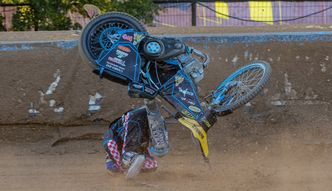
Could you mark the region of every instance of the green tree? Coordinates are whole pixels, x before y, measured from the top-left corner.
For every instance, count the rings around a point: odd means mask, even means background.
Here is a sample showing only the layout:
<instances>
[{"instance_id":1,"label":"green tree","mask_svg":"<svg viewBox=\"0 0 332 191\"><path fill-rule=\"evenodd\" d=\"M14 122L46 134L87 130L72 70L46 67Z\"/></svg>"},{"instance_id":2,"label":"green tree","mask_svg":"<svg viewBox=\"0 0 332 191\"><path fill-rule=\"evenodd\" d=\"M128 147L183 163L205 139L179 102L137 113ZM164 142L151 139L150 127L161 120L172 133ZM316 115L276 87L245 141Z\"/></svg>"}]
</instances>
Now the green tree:
<instances>
[{"instance_id":1,"label":"green tree","mask_svg":"<svg viewBox=\"0 0 332 191\"><path fill-rule=\"evenodd\" d=\"M33 25L33 20L34 16L32 15L32 11L30 7L25 6L23 7L18 7L17 12L13 15L12 22L12 26L13 30L18 31L24 31L31 30Z\"/></svg>"},{"instance_id":2,"label":"green tree","mask_svg":"<svg viewBox=\"0 0 332 191\"><path fill-rule=\"evenodd\" d=\"M3 23L4 18L1 14L0 17L0 31L5 31L6 30Z\"/></svg>"},{"instance_id":3,"label":"green tree","mask_svg":"<svg viewBox=\"0 0 332 191\"><path fill-rule=\"evenodd\" d=\"M87 13L86 12L83 8L84 5L87 4L91 4L96 6L104 13L109 11L111 7L111 0L73 0L75 1L71 1L70 6L71 4L71 8L70 8L72 12L77 12L81 14L86 17L87 17Z\"/></svg>"},{"instance_id":4,"label":"green tree","mask_svg":"<svg viewBox=\"0 0 332 191\"><path fill-rule=\"evenodd\" d=\"M34 29L35 31L42 30L66 30L70 29L72 25L70 19L67 15L70 7L65 3L61 0L28 0L24 2L29 4L29 6L22 6L18 7L16 14L13 15L13 29L21 31L24 30L29 30Z\"/></svg>"},{"instance_id":5,"label":"green tree","mask_svg":"<svg viewBox=\"0 0 332 191\"><path fill-rule=\"evenodd\" d=\"M92 4L100 8L102 12L117 11L126 12L136 17L146 23L151 23L153 20L153 16L158 13L158 6L154 4L152 0L79 0L1 0L5 3L24 3L29 5L27 6L19 6L16 13L13 16L13 30L21 31L30 30L64 30L80 28L78 23L73 24L68 16L70 12L78 12L87 18L87 14L83 8L84 4Z\"/></svg>"},{"instance_id":6,"label":"green tree","mask_svg":"<svg viewBox=\"0 0 332 191\"><path fill-rule=\"evenodd\" d=\"M153 0L77 0L72 2L73 7L70 10L78 12L85 16L88 16L83 8L84 4L92 4L100 8L101 12L104 13L110 11L114 11L125 12L137 18L147 24L148 24L152 23L154 15L158 15L159 7L155 4L153 2Z\"/></svg>"},{"instance_id":7,"label":"green tree","mask_svg":"<svg viewBox=\"0 0 332 191\"><path fill-rule=\"evenodd\" d=\"M68 15L69 12L78 12L86 16L86 14L83 9L83 5L87 3L94 4L104 8L101 10L107 10L110 6L109 0L15 0L6 0L6 3L25 3L30 5L28 6L19 6L17 10L16 14L13 15L13 30L19 31L32 30L32 29L36 31L41 30L66 30L74 28L75 29L79 28L78 23L73 24Z\"/></svg>"}]
</instances>

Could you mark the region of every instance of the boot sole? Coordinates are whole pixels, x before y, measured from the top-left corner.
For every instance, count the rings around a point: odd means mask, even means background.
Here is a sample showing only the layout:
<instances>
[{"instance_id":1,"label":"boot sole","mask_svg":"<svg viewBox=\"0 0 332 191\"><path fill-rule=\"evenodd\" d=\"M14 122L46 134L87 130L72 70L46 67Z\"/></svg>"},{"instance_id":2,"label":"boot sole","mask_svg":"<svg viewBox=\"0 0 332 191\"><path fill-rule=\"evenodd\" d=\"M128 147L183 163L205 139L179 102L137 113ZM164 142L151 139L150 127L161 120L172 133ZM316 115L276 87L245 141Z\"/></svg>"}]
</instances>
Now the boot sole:
<instances>
[{"instance_id":1,"label":"boot sole","mask_svg":"<svg viewBox=\"0 0 332 191\"><path fill-rule=\"evenodd\" d=\"M166 149L162 152L157 152L154 147L149 147L149 153L154 156L158 157L162 157L166 155L167 153L168 155L169 149L168 148Z\"/></svg>"},{"instance_id":2,"label":"boot sole","mask_svg":"<svg viewBox=\"0 0 332 191\"><path fill-rule=\"evenodd\" d=\"M144 164L145 158L143 155L140 155L136 157L130 166L126 174L126 179L131 179L137 176L140 172Z\"/></svg>"}]
</instances>

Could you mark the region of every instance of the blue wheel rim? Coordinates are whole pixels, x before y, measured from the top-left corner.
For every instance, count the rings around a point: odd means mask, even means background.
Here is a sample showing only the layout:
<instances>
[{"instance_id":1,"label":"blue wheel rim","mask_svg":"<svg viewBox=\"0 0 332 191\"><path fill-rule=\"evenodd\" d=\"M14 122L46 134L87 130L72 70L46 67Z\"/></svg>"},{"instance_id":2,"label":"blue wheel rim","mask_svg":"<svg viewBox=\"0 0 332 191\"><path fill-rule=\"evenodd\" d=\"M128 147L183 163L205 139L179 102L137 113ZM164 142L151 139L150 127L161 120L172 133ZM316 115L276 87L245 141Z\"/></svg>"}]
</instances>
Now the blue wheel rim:
<instances>
[{"instance_id":1,"label":"blue wheel rim","mask_svg":"<svg viewBox=\"0 0 332 191\"><path fill-rule=\"evenodd\" d=\"M240 81L236 81L235 79L240 76L251 70L256 69L261 72L260 78L258 78L257 84L261 80L264 75L266 71L266 68L264 64L260 63L255 63L248 65L241 68L232 74L227 78L218 86L213 94L213 98L211 102L212 105L220 105L221 102L224 106L226 103L226 106L231 104L236 101L239 96L241 96L241 92L232 92L234 93L226 97L225 93L227 94L229 90L227 90L234 87L238 87L242 88L241 91L245 91L242 89L246 87L244 82ZM249 78L253 75L251 74L250 73L248 77L247 75L246 81L252 81L256 79L251 79ZM250 85L254 88L255 88L255 85ZM256 77L255 75L254 78Z\"/></svg>"}]
</instances>

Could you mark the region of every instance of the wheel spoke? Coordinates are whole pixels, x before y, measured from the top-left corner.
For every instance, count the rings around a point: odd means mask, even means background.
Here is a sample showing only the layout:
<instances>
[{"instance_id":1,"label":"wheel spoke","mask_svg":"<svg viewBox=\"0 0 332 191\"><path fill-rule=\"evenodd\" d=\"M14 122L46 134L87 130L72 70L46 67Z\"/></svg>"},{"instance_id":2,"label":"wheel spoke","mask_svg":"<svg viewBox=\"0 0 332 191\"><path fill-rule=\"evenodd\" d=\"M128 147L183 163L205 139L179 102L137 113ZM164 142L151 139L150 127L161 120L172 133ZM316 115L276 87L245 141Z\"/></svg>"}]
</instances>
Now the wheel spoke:
<instances>
[{"instance_id":1,"label":"wheel spoke","mask_svg":"<svg viewBox=\"0 0 332 191\"><path fill-rule=\"evenodd\" d=\"M224 99L224 100L221 104L221 106L229 105L233 103L235 103L241 99L241 97L249 95L257 86L257 84L259 84L262 79L264 75L264 71L260 68L251 68L238 75L231 83L233 83L237 85L232 85L229 90L225 92Z\"/></svg>"},{"instance_id":2,"label":"wheel spoke","mask_svg":"<svg viewBox=\"0 0 332 191\"><path fill-rule=\"evenodd\" d=\"M253 75L255 77L253 77L254 79L257 75L258 74L260 73L259 69L257 72L251 72L253 73L246 72L249 73L248 75L244 80L244 81L248 81Z\"/></svg>"},{"instance_id":3,"label":"wheel spoke","mask_svg":"<svg viewBox=\"0 0 332 191\"><path fill-rule=\"evenodd\" d=\"M120 35L114 35L118 29L127 29L131 27L126 24L121 22L111 22L109 23L105 23L96 27L94 31L95 31L91 36L89 40L89 49L94 58L94 59L98 59L99 56L103 49L107 49L111 48L114 43L120 38ZM103 35L102 37L100 36Z\"/></svg>"}]
</instances>

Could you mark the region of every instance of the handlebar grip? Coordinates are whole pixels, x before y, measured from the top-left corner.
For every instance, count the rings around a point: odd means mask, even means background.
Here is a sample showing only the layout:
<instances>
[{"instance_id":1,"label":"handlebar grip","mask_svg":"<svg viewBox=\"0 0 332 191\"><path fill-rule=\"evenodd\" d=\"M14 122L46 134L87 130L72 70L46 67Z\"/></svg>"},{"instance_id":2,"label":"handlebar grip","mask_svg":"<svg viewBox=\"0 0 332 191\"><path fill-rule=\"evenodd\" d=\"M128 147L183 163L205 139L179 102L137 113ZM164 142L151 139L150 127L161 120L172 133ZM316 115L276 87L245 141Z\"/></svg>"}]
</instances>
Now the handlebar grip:
<instances>
[{"instance_id":1,"label":"handlebar grip","mask_svg":"<svg viewBox=\"0 0 332 191\"><path fill-rule=\"evenodd\" d=\"M205 68L209 65L210 61L210 57L206 54L196 49L192 48L192 53L199 57L203 59L203 68Z\"/></svg>"}]
</instances>

